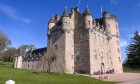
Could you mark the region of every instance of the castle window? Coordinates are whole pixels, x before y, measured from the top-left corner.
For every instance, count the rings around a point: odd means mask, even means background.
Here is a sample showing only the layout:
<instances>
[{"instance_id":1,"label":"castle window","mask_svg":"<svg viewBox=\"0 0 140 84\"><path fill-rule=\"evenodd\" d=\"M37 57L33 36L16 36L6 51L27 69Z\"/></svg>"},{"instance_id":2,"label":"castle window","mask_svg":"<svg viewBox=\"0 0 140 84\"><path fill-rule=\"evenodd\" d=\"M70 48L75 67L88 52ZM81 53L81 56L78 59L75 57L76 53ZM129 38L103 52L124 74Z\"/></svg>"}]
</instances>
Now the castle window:
<instances>
[{"instance_id":1,"label":"castle window","mask_svg":"<svg viewBox=\"0 0 140 84\"><path fill-rule=\"evenodd\" d=\"M76 55L75 59L76 61L80 61L80 52L78 51L76 51L75 55Z\"/></svg>"},{"instance_id":2,"label":"castle window","mask_svg":"<svg viewBox=\"0 0 140 84\"><path fill-rule=\"evenodd\" d=\"M117 37L119 35L117 31L116 33Z\"/></svg>"},{"instance_id":3,"label":"castle window","mask_svg":"<svg viewBox=\"0 0 140 84\"><path fill-rule=\"evenodd\" d=\"M117 41L117 45L119 45L119 41Z\"/></svg>"},{"instance_id":4,"label":"castle window","mask_svg":"<svg viewBox=\"0 0 140 84\"><path fill-rule=\"evenodd\" d=\"M121 62L121 58L119 56L118 59L119 57L119 62Z\"/></svg>"},{"instance_id":5,"label":"castle window","mask_svg":"<svg viewBox=\"0 0 140 84\"><path fill-rule=\"evenodd\" d=\"M120 54L120 49L118 47L118 51Z\"/></svg>"},{"instance_id":6,"label":"castle window","mask_svg":"<svg viewBox=\"0 0 140 84\"><path fill-rule=\"evenodd\" d=\"M80 55L76 55L76 61L80 61Z\"/></svg>"},{"instance_id":7,"label":"castle window","mask_svg":"<svg viewBox=\"0 0 140 84\"><path fill-rule=\"evenodd\" d=\"M65 22L65 25L67 25L67 22Z\"/></svg>"},{"instance_id":8,"label":"castle window","mask_svg":"<svg viewBox=\"0 0 140 84\"><path fill-rule=\"evenodd\" d=\"M90 25L90 20L88 20L88 24Z\"/></svg>"},{"instance_id":9,"label":"castle window","mask_svg":"<svg viewBox=\"0 0 140 84\"><path fill-rule=\"evenodd\" d=\"M95 49L94 52L94 58L97 59L97 54Z\"/></svg>"},{"instance_id":10,"label":"castle window","mask_svg":"<svg viewBox=\"0 0 140 84\"><path fill-rule=\"evenodd\" d=\"M59 48L57 47L59 46L55 45L55 49Z\"/></svg>"},{"instance_id":11,"label":"castle window","mask_svg":"<svg viewBox=\"0 0 140 84\"><path fill-rule=\"evenodd\" d=\"M96 38L96 34L94 32L94 40Z\"/></svg>"},{"instance_id":12,"label":"castle window","mask_svg":"<svg viewBox=\"0 0 140 84\"><path fill-rule=\"evenodd\" d=\"M72 58L73 60L73 56L72 54Z\"/></svg>"},{"instance_id":13,"label":"castle window","mask_svg":"<svg viewBox=\"0 0 140 84\"><path fill-rule=\"evenodd\" d=\"M103 59L103 51L101 54L101 59Z\"/></svg>"},{"instance_id":14,"label":"castle window","mask_svg":"<svg viewBox=\"0 0 140 84\"><path fill-rule=\"evenodd\" d=\"M118 26L116 24L116 29L118 29Z\"/></svg>"}]
</instances>

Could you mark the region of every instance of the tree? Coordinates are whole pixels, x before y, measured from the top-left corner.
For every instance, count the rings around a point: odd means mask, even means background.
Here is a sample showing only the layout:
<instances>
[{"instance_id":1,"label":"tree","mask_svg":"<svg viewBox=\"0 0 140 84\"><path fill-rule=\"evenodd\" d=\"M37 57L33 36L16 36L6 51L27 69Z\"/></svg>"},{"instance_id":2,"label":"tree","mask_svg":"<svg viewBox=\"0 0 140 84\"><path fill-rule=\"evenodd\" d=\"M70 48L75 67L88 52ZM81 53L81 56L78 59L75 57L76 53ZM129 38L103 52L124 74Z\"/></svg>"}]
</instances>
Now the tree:
<instances>
[{"instance_id":1,"label":"tree","mask_svg":"<svg viewBox=\"0 0 140 84\"><path fill-rule=\"evenodd\" d=\"M64 72L64 57L59 53L58 52L56 49L48 49L46 53L45 53L43 57L42 55L42 59L41 57L39 64L38 62L37 69L34 71L37 71L42 72L40 71L47 72Z\"/></svg>"},{"instance_id":2,"label":"tree","mask_svg":"<svg viewBox=\"0 0 140 84\"><path fill-rule=\"evenodd\" d=\"M134 37L133 37L131 42L129 46L127 48L127 52L126 50L127 56L126 66L130 68L140 68L140 36L138 31L137 30L134 34Z\"/></svg>"},{"instance_id":3,"label":"tree","mask_svg":"<svg viewBox=\"0 0 140 84\"><path fill-rule=\"evenodd\" d=\"M4 50L7 46L11 44L11 40L9 40L9 39L4 33L0 32L0 52L4 51Z\"/></svg>"},{"instance_id":4,"label":"tree","mask_svg":"<svg viewBox=\"0 0 140 84\"><path fill-rule=\"evenodd\" d=\"M9 48L1 54L3 54L3 58L2 56L3 60L3 61L12 62L13 62L14 58L17 54L17 49L15 48Z\"/></svg>"},{"instance_id":5,"label":"tree","mask_svg":"<svg viewBox=\"0 0 140 84\"><path fill-rule=\"evenodd\" d=\"M17 50L18 56L24 56L27 51L30 51L35 49L37 48L33 45L21 45Z\"/></svg>"}]
</instances>

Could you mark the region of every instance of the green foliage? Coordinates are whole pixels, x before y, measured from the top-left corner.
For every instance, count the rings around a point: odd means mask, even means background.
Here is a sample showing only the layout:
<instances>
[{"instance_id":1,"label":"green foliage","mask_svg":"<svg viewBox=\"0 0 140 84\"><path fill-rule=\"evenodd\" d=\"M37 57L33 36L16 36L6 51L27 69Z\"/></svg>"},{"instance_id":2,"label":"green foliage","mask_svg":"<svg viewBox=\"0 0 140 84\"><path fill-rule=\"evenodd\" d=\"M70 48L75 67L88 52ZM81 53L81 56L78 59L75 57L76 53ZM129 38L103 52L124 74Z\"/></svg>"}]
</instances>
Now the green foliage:
<instances>
[{"instance_id":1,"label":"green foliage","mask_svg":"<svg viewBox=\"0 0 140 84\"><path fill-rule=\"evenodd\" d=\"M130 44L127 48L127 55L128 57L125 65L130 68L140 68L140 36L138 31L136 31L133 38L132 39L132 40Z\"/></svg>"},{"instance_id":2,"label":"green foliage","mask_svg":"<svg viewBox=\"0 0 140 84\"><path fill-rule=\"evenodd\" d=\"M1 59L4 61L9 62L13 62L14 58L17 54L17 49L13 47L14 48L7 48L7 50L2 53L0 53L2 57Z\"/></svg>"},{"instance_id":3,"label":"green foliage","mask_svg":"<svg viewBox=\"0 0 140 84\"><path fill-rule=\"evenodd\" d=\"M0 52L2 52L7 46L11 44L11 40L9 40L9 38L2 32L0 32Z\"/></svg>"},{"instance_id":4,"label":"green foliage","mask_svg":"<svg viewBox=\"0 0 140 84\"><path fill-rule=\"evenodd\" d=\"M15 81L16 83L17 84L114 84L114 82L107 82L99 80L89 77L82 76L72 75L57 73L34 73L30 70L21 70L12 68L13 65L10 63L0 62L0 84L4 84L5 82L5 81L10 79ZM11 66L8 65L10 64Z\"/></svg>"},{"instance_id":5,"label":"green foliage","mask_svg":"<svg viewBox=\"0 0 140 84\"><path fill-rule=\"evenodd\" d=\"M123 70L125 71L123 72L134 73L140 73L140 69L136 69L128 68L125 67Z\"/></svg>"}]
</instances>

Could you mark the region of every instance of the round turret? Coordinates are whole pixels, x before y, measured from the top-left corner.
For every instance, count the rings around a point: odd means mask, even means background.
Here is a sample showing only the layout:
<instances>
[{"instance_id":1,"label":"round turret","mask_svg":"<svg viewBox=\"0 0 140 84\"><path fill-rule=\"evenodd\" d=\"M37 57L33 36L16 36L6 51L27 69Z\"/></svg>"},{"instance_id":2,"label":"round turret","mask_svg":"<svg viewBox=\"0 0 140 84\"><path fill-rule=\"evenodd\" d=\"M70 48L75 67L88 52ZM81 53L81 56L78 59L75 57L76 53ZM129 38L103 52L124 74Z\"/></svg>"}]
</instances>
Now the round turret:
<instances>
[{"instance_id":1,"label":"round turret","mask_svg":"<svg viewBox=\"0 0 140 84\"><path fill-rule=\"evenodd\" d=\"M88 29L93 27L93 18L89 9L87 5L84 15L85 15L85 27Z\"/></svg>"},{"instance_id":2,"label":"round turret","mask_svg":"<svg viewBox=\"0 0 140 84\"><path fill-rule=\"evenodd\" d=\"M54 17L52 15L51 17L48 24L48 36L50 33L51 27L52 29L55 25Z\"/></svg>"},{"instance_id":3,"label":"round turret","mask_svg":"<svg viewBox=\"0 0 140 84\"><path fill-rule=\"evenodd\" d=\"M65 8L64 11L62 19L62 29L66 30L67 29L69 28L70 23L70 19L69 14L67 10L67 8Z\"/></svg>"}]
</instances>

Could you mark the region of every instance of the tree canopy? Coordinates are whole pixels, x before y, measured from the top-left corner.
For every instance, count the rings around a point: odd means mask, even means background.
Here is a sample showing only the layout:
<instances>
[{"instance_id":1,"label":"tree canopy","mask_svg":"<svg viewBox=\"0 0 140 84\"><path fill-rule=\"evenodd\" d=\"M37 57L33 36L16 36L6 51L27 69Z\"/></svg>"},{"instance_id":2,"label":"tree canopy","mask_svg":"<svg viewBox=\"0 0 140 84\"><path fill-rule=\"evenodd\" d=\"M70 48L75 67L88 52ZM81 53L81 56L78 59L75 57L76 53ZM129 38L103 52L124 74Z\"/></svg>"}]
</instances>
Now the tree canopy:
<instances>
[{"instance_id":1,"label":"tree canopy","mask_svg":"<svg viewBox=\"0 0 140 84\"><path fill-rule=\"evenodd\" d=\"M126 51L127 55L127 57L126 66L130 68L140 68L140 36L138 31L137 30L134 34L134 36L131 41L130 45L128 46Z\"/></svg>"},{"instance_id":2,"label":"tree canopy","mask_svg":"<svg viewBox=\"0 0 140 84\"><path fill-rule=\"evenodd\" d=\"M11 41L4 33L0 32L0 52L4 50L7 46L11 44Z\"/></svg>"}]
</instances>

